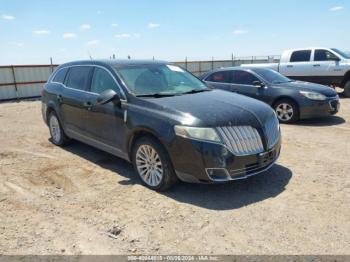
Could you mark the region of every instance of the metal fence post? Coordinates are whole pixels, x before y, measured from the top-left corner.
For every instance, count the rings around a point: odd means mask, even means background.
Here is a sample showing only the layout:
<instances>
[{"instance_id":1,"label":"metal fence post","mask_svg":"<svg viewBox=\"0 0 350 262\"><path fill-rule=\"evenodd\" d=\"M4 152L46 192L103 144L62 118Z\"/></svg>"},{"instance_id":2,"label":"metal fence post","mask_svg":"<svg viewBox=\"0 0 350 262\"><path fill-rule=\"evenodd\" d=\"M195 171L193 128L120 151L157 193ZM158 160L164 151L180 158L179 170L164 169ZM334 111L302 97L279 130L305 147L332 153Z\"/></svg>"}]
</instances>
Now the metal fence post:
<instances>
[{"instance_id":1,"label":"metal fence post","mask_svg":"<svg viewBox=\"0 0 350 262\"><path fill-rule=\"evenodd\" d=\"M233 52L231 56L232 62L232 66L234 66L234 57Z\"/></svg>"},{"instance_id":2,"label":"metal fence post","mask_svg":"<svg viewBox=\"0 0 350 262\"><path fill-rule=\"evenodd\" d=\"M16 99L19 99L18 94L18 90L16 78L15 71L15 69L13 65L11 67L13 78L14 84L16 95Z\"/></svg>"},{"instance_id":3,"label":"metal fence post","mask_svg":"<svg viewBox=\"0 0 350 262\"><path fill-rule=\"evenodd\" d=\"M202 73L201 65L201 61L198 62L199 71L199 75L203 74Z\"/></svg>"},{"instance_id":4,"label":"metal fence post","mask_svg":"<svg viewBox=\"0 0 350 262\"><path fill-rule=\"evenodd\" d=\"M211 66L212 71L214 68L214 57L212 57Z\"/></svg>"},{"instance_id":5,"label":"metal fence post","mask_svg":"<svg viewBox=\"0 0 350 262\"><path fill-rule=\"evenodd\" d=\"M185 57L185 69L187 70L188 69L187 62L187 57Z\"/></svg>"}]
</instances>

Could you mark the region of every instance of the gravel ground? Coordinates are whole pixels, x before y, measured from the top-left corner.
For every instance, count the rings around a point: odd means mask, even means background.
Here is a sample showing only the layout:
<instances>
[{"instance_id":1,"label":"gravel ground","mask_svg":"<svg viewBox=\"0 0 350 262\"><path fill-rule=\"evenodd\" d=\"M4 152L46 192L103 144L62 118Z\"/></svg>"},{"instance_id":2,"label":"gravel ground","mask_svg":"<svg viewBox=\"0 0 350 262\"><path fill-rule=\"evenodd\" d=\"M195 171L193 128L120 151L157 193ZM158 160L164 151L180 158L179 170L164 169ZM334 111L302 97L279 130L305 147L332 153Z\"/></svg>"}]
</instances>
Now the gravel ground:
<instances>
[{"instance_id":1,"label":"gravel ground","mask_svg":"<svg viewBox=\"0 0 350 262\"><path fill-rule=\"evenodd\" d=\"M296 125L282 125L283 145L281 157L276 166L266 173L241 181L218 185L179 184L169 192L161 193L154 192L142 186L129 163L78 142L64 148L55 147L48 141L49 135L48 129L42 121L39 101L0 104L0 254L182 254L350 254L350 99L341 99L341 110L338 116L317 120L303 121Z\"/></svg>"}]
</instances>

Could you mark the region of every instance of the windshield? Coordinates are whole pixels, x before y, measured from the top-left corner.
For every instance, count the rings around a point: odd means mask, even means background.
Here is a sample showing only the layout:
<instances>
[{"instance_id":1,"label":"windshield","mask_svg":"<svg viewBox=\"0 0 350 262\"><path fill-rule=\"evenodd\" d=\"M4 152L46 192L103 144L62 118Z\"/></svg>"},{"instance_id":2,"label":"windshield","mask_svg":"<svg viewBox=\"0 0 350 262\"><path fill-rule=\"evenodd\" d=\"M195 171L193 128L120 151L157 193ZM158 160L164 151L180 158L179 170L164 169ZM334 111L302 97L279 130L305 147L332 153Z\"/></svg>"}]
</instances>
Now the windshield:
<instances>
[{"instance_id":1,"label":"windshield","mask_svg":"<svg viewBox=\"0 0 350 262\"><path fill-rule=\"evenodd\" d=\"M256 68L257 69L251 69L267 82L273 84L280 84L282 83L291 82L292 80L273 70Z\"/></svg>"},{"instance_id":2,"label":"windshield","mask_svg":"<svg viewBox=\"0 0 350 262\"><path fill-rule=\"evenodd\" d=\"M346 59L350 59L350 55L346 54L346 53L334 48L330 49L332 50L341 56Z\"/></svg>"},{"instance_id":3,"label":"windshield","mask_svg":"<svg viewBox=\"0 0 350 262\"><path fill-rule=\"evenodd\" d=\"M138 65L123 65L115 66L115 68L124 81L130 92L137 96L158 95L174 95L183 94L191 92L199 92L209 90L205 84L191 74L179 67L174 65L162 64L142 64Z\"/></svg>"}]
</instances>

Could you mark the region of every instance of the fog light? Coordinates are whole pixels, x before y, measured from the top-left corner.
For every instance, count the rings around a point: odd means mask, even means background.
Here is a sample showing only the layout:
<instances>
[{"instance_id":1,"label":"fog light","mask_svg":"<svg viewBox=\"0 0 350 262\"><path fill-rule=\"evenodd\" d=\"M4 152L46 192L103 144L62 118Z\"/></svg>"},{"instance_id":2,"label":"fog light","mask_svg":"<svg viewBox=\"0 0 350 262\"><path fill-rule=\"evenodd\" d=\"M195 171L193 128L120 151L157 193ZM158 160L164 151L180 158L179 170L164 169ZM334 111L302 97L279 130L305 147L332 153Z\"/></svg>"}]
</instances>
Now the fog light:
<instances>
[{"instance_id":1,"label":"fog light","mask_svg":"<svg viewBox=\"0 0 350 262\"><path fill-rule=\"evenodd\" d=\"M206 170L208 175L211 180L216 181L225 181L230 180L230 178L229 174L227 170L223 168L209 168L207 169Z\"/></svg>"}]
</instances>

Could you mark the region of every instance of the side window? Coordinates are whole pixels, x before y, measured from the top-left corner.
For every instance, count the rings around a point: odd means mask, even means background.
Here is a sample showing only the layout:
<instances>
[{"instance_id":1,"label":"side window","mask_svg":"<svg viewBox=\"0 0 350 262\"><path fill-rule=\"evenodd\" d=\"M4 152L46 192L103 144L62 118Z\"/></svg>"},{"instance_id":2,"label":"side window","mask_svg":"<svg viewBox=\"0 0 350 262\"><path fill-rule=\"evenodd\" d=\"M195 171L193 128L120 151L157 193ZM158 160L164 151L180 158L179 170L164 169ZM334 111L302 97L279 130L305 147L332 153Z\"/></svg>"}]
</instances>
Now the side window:
<instances>
[{"instance_id":1,"label":"side window","mask_svg":"<svg viewBox=\"0 0 350 262\"><path fill-rule=\"evenodd\" d=\"M77 66L75 67L71 67L69 70L67 78L65 82L67 87L80 90L87 90L87 88L89 80L89 76L92 68L88 66Z\"/></svg>"},{"instance_id":2,"label":"side window","mask_svg":"<svg viewBox=\"0 0 350 262\"><path fill-rule=\"evenodd\" d=\"M232 83L236 84L249 85L254 85L255 80L256 81L259 81L259 79L252 74L248 72L244 71L243 71L238 70L233 72L233 79Z\"/></svg>"},{"instance_id":3,"label":"side window","mask_svg":"<svg viewBox=\"0 0 350 262\"><path fill-rule=\"evenodd\" d=\"M60 69L54 77L52 81L52 82L63 83L64 83L65 78L68 70L68 68L62 68L64 69Z\"/></svg>"},{"instance_id":4,"label":"side window","mask_svg":"<svg viewBox=\"0 0 350 262\"><path fill-rule=\"evenodd\" d=\"M303 50L299 51L296 51L292 53L291 57L290 62L309 62L311 57L311 50Z\"/></svg>"},{"instance_id":5,"label":"side window","mask_svg":"<svg viewBox=\"0 0 350 262\"><path fill-rule=\"evenodd\" d=\"M226 83L230 83L230 71L219 71L221 72L216 72L212 74L204 80L206 81L217 82Z\"/></svg>"},{"instance_id":6,"label":"side window","mask_svg":"<svg viewBox=\"0 0 350 262\"><path fill-rule=\"evenodd\" d=\"M91 85L91 92L97 93L99 94L106 90L111 89L118 93L120 96L120 91L118 86L115 81L112 77L106 70L99 68L96 67L94 71L94 72Z\"/></svg>"},{"instance_id":7,"label":"side window","mask_svg":"<svg viewBox=\"0 0 350 262\"><path fill-rule=\"evenodd\" d=\"M314 61L333 61L338 59L338 57L332 53L326 50L318 49L319 50L315 50Z\"/></svg>"}]
</instances>

